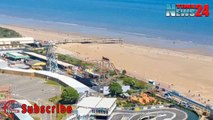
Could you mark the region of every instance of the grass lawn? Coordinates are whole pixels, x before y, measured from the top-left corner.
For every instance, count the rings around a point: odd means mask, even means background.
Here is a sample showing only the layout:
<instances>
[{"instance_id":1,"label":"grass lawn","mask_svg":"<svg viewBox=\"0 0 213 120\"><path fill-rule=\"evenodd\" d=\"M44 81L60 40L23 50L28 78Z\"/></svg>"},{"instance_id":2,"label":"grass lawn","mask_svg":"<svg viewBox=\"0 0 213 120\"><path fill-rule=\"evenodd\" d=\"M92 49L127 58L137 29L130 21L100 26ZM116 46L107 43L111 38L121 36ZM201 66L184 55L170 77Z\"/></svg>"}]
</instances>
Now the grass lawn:
<instances>
[{"instance_id":1,"label":"grass lawn","mask_svg":"<svg viewBox=\"0 0 213 120\"><path fill-rule=\"evenodd\" d=\"M38 54L45 55L46 55L46 50L44 49L37 49L35 50L32 51Z\"/></svg>"},{"instance_id":2,"label":"grass lawn","mask_svg":"<svg viewBox=\"0 0 213 120\"><path fill-rule=\"evenodd\" d=\"M151 87L153 86L141 80L139 80L133 77L125 75L120 75L122 76L118 77L117 78L120 84L121 83L125 85L130 85L132 89L137 90L146 90Z\"/></svg>"},{"instance_id":3,"label":"grass lawn","mask_svg":"<svg viewBox=\"0 0 213 120\"><path fill-rule=\"evenodd\" d=\"M59 83L52 80L48 80L50 79L46 80L44 81L46 81L45 84L57 86L61 87L61 91L63 91L64 87L64 86Z\"/></svg>"},{"instance_id":4,"label":"grass lawn","mask_svg":"<svg viewBox=\"0 0 213 120\"><path fill-rule=\"evenodd\" d=\"M66 63L67 63L77 66L83 66L84 67L89 66L93 66L93 64L85 62L76 58L72 57L71 56L58 53L57 54L58 60L62 61ZM34 50L32 51L38 54L44 55L45 57L46 53L46 50L44 49L36 49L38 50Z\"/></svg>"},{"instance_id":5,"label":"grass lawn","mask_svg":"<svg viewBox=\"0 0 213 120\"><path fill-rule=\"evenodd\" d=\"M37 116L33 116L33 119L36 120L41 120L41 118Z\"/></svg>"},{"instance_id":6,"label":"grass lawn","mask_svg":"<svg viewBox=\"0 0 213 120\"><path fill-rule=\"evenodd\" d=\"M46 80L46 84L58 86L63 86L57 82L56 82L52 80Z\"/></svg>"},{"instance_id":7,"label":"grass lawn","mask_svg":"<svg viewBox=\"0 0 213 120\"><path fill-rule=\"evenodd\" d=\"M62 120L67 114L68 113L61 114L63 113L58 113L56 116L56 120Z\"/></svg>"},{"instance_id":8,"label":"grass lawn","mask_svg":"<svg viewBox=\"0 0 213 120\"><path fill-rule=\"evenodd\" d=\"M89 66L93 66L93 64L88 63L73 57L67 55L61 54L58 53L58 60L60 60L67 63L77 66L83 66L84 67Z\"/></svg>"}]
</instances>

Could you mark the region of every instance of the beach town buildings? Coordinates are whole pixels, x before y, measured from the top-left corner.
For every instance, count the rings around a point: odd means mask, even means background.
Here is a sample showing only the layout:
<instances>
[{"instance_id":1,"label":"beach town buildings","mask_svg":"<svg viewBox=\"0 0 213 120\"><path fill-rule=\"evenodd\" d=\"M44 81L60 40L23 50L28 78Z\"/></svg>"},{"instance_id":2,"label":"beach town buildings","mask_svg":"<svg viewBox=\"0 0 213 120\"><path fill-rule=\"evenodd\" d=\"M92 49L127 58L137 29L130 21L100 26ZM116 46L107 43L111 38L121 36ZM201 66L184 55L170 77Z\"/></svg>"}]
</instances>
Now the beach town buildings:
<instances>
[{"instance_id":1,"label":"beach town buildings","mask_svg":"<svg viewBox=\"0 0 213 120\"><path fill-rule=\"evenodd\" d=\"M210 111L210 114L209 119L212 120L213 118L213 106L208 105L207 107Z\"/></svg>"},{"instance_id":2,"label":"beach town buildings","mask_svg":"<svg viewBox=\"0 0 213 120\"><path fill-rule=\"evenodd\" d=\"M23 48L24 46L25 45L30 44L34 44L35 42L34 38L30 37L21 37L19 38L0 38L0 50L8 49L19 48Z\"/></svg>"},{"instance_id":3,"label":"beach town buildings","mask_svg":"<svg viewBox=\"0 0 213 120\"><path fill-rule=\"evenodd\" d=\"M15 60L15 61L19 60L23 60L31 58L27 55L24 55L17 52L6 52L5 57L9 58L11 60Z\"/></svg>"},{"instance_id":4,"label":"beach town buildings","mask_svg":"<svg viewBox=\"0 0 213 120\"><path fill-rule=\"evenodd\" d=\"M85 108L89 109L88 108L92 110L92 115L95 116L103 116L107 117L110 116L115 109L116 107L116 98L112 98L98 97L86 97L82 99L77 105L78 108Z\"/></svg>"},{"instance_id":5,"label":"beach town buildings","mask_svg":"<svg viewBox=\"0 0 213 120\"><path fill-rule=\"evenodd\" d=\"M16 110L20 111L20 112L14 112L14 120L34 120L30 114L28 113L23 113L21 112L23 110L20 108L16 108ZM15 100L21 105L23 105L24 104L28 106L33 106L26 100Z\"/></svg>"},{"instance_id":6,"label":"beach town buildings","mask_svg":"<svg viewBox=\"0 0 213 120\"><path fill-rule=\"evenodd\" d=\"M211 109L210 119L213 119L213 106Z\"/></svg>"},{"instance_id":7,"label":"beach town buildings","mask_svg":"<svg viewBox=\"0 0 213 120\"><path fill-rule=\"evenodd\" d=\"M116 106L116 98L111 98L99 97L89 96L91 97L86 97L82 99L82 100L78 102L77 106L77 110L76 114L74 114L65 120L76 120L76 118L83 120L88 120L90 118L95 117L93 118L107 119L112 113L115 110Z\"/></svg>"}]
</instances>

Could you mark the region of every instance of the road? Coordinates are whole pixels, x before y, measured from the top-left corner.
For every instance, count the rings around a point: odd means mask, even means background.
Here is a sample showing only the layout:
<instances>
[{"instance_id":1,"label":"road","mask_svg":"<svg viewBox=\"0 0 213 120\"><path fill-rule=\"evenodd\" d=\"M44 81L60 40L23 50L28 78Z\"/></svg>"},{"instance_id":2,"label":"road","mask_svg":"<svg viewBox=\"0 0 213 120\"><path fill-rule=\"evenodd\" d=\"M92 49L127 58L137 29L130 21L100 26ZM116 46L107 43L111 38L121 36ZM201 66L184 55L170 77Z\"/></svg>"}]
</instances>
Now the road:
<instances>
[{"instance_id":1,"label":"road","mask_svg":"<svg viewBox=\"0 0 213 120\"><path fill-rule=\"evenodd\" d=\"M160 109L152 109L138 112L134 111L116 111L113 115L111 119L112 120L153 120L151 119L156 120L186 120L187 118L187 114L184 112L174 108L164 108Z\"/></svg>"}]
</instances>

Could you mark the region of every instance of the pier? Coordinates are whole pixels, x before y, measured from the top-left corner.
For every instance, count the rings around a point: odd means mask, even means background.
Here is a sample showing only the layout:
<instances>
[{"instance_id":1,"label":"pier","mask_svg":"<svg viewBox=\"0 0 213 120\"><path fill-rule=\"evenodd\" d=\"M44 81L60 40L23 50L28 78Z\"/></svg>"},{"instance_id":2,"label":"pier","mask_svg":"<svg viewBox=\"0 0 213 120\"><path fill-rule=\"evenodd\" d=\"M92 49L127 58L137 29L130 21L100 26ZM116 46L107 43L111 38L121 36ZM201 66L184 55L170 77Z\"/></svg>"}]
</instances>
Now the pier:
<instances>
[{"instance_id":1,"label":"pier","mask_svg":"<svg viewBox=\"0 0 213 120\"><path fill-rule=\"evenodd\" d=\"M90 44L90 43L103 44L122 44L123 42L123 40L121 39L107 38L102 38L98 40L91 39L87 39L75 40L65 40L67 39L56 42L56 44L60 44L75 43Z\"/></svg>"}]
</instances>

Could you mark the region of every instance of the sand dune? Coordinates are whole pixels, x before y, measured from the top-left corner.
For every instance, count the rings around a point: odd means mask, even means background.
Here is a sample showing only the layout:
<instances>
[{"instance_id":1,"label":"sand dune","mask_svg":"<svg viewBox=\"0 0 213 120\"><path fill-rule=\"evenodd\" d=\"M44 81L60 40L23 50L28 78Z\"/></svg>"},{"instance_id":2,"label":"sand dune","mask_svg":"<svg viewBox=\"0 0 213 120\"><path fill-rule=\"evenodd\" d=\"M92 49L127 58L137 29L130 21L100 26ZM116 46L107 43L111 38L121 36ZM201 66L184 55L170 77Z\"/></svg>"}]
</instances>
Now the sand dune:
<instances>
[{"instance_id":1,"label":"sand dune","mask_svg":"<svg viewBox=\"0 0 213 120\"><path fill-rule=\"evenodd\" d=\"M188 96L201 94L201 97L194 97L192 98L198 101L203 102L209 99L210 101L208 103L213 105L213 57L174 51L163 49L132 45L128 44L121 44L123 45L116 44L110 45L112 44L67 44L63 45L59 45L57 51L58 52L66 54L70 54L83 59L87 58L91 60L97 59L101 59L102 56L108 57L115 65L118 69L126 69L128 73L134 76L139 78L143 78L152 79L157 81L166 85L173 84L175 85L171 88L179 91L184 94ZM83 39L88 37L78 34L64 33L52 31L48 31L14 26L2 26L13 29L19 32L25 36L31 36L37 39L44 40L53 40L76 39ZM187 91L191 90L190 95ZM99 39L94 37L91 39ZM201 100L202 97L205 100Z\"/></svg>"}]
</instances>

